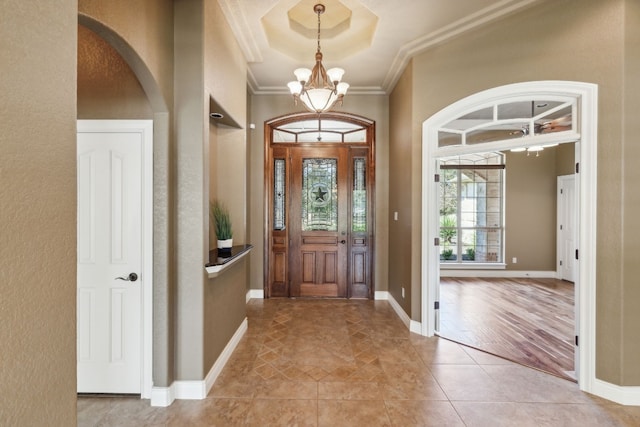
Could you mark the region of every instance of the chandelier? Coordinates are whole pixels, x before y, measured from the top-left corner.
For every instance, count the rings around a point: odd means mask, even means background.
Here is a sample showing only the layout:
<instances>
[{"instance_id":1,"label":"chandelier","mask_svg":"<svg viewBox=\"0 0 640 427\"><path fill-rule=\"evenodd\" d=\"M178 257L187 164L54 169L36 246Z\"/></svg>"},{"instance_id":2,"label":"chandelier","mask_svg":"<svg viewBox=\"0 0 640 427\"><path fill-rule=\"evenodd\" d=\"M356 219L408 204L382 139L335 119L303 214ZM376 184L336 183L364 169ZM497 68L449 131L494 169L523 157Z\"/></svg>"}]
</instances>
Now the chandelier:
<instances>
[{"instance_id":1,"label":"chandelier","mask_svg":"<svg viewBox=\"0 0 640 427\"><path fill-rule=\"evenodd\" d=\"M343 98L349 88L349 84L341 81L344 71L342 68L332 68L326 71L322 63L323 56L321 52L320 43L320 16L325 10L324 4L316 4L313 9L318 18L317 45L317 50L315 55L316 63L312 70L305 68L299 68L294 71L297 81L292 81L287 83L296 104L300 99L307 109L313 112L320 113L328 110L336 103L342 104Z\"/></svg>"}]
</instances>

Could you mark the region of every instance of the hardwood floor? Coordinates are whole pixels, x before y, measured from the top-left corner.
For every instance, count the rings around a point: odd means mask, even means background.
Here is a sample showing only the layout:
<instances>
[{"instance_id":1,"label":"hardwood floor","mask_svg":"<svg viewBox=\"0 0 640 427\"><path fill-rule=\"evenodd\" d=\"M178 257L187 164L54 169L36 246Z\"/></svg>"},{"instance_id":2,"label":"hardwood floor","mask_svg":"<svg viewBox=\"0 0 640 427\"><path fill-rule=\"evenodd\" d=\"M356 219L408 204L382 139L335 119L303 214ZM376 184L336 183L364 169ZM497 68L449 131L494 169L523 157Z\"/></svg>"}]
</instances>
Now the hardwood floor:
<instances>
[{"instance_id":1,"label":"hardwood floor","mask_svg":"<svg viewBox=\"0 0 640 427\"><path fill-rule=\"evenodd\" d=\"M553 279L442 278L440 285L440 336L537 369L574 381L574 283Z\"/></svg>"}]
</instances>

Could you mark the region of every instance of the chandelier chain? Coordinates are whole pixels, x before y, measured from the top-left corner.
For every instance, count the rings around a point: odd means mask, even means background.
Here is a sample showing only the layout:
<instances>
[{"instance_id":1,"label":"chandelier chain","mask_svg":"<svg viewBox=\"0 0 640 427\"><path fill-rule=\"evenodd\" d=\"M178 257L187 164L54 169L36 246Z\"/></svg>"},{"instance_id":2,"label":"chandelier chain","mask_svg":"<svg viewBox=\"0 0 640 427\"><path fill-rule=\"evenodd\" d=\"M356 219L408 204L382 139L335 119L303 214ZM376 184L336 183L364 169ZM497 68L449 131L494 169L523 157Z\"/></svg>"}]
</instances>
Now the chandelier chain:
<instances>
[{"instance_id":1,"label":"chandelier chain","mask_svg":"<svg viewBox=\"0 0 640 427\"><path fill-rule=\"evenodd\" d=\"M318 24L317 29L317 52L320 52L321 50L320 44L321 24L321 20L320 16L322 12L321 9L318 8L316 9L317 15Z\"/></svg>"}]
</instances>

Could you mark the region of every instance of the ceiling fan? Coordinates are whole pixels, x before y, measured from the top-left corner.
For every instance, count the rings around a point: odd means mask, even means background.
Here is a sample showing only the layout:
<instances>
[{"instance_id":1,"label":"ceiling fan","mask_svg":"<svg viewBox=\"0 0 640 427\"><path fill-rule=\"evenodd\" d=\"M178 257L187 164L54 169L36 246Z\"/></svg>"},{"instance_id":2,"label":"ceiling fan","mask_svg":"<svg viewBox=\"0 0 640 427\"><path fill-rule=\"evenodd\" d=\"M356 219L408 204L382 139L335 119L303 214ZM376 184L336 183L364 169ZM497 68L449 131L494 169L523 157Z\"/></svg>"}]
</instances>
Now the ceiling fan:
<instances>
[{"instance_id":1,"label":"ceiling fan","mask_svg":"<svg viewBox=\"0 0 640 427\"><path fill-rule=\"evenodd\" d=\"M554 119L540 123L534 123L534 134L541 134L559 132L569 130L571 130L572 126L572 119L571 115L564 116ZM521 128L510 133L510 135L516 135L525 136L530 135L530 127L527 123L521 127Z\"/></svg>"}]
</instances>

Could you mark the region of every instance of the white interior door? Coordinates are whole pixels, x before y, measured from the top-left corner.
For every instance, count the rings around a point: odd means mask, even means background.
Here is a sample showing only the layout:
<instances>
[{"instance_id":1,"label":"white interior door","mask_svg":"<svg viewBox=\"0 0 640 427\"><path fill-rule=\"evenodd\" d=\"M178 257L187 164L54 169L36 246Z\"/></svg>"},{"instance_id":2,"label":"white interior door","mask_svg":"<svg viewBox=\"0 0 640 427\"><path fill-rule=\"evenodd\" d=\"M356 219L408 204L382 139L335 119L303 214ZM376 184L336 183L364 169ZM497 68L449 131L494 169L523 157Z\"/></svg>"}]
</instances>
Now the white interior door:
<instances>
[{"instance_id":1,"label":"white interior door","mask_svg":"<svg viewBox=\"0 0 640 427\"><path fill-rule=\"evenodd\" d=\"M576 220L575 199L576 195L575 190L575 175L558 176L558 196L557 200L558 218L557 225L558 229L557 240L557 256L558 274L560 279L575 282L575 255L576 243L575 236L576 230L575 226Z\"/></svg>"},{"instance_id":2,"label":"white interior door","mask_svg":"<svg viewBox=\"0 0 640 427\"><path fill-rule=\"evenodd\" d=\"M78 392L93 393L141 393L142 317L142 286L145 278L142 273L142 160L143 141L140 132L115 131L111 132L79 132L77 142L78 197L77 282L77 368Z\"/></svg>"}]
</instances>

